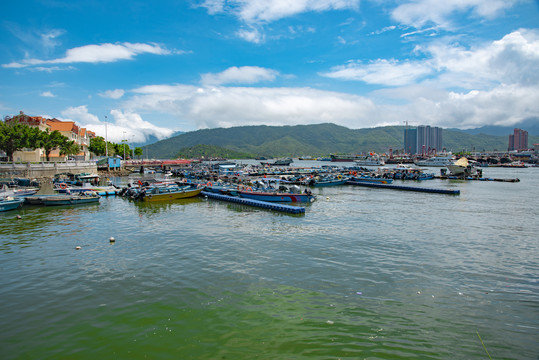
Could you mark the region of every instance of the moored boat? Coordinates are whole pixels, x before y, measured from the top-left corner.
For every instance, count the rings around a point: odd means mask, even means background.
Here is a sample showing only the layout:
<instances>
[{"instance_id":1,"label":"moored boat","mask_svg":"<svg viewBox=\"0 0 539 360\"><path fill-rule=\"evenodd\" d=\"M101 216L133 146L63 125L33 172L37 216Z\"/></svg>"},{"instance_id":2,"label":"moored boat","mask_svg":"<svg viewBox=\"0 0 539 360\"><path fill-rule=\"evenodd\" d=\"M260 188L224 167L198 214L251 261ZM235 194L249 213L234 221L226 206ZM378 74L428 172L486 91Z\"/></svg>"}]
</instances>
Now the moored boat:
<instances>
[{"instance_id":1,"label":"moored boat","mask_svg":"<svg viewBox=\"0 0 539 360\"><path fill-rule=\"evenodd\" d=\"M70 205L74 205L92 203L99 202L100 196L93 192L84 193L73 195L44 196L40 199L43 205L49 206Z\"/></svg>"},{"instance_id":2,"label":"moored boat","mask_svg":"<svg viewBox=\"0 0 539 360\"><path fill-rule=\"evenodd\" d=\"M383 159L376 155L371 155L369 156L355 161L355 163L359 166L383 166L385 165L385 161Z\"/></svg>"},{"instance_id":3,"label":"moored boat","mask_svg":"<svg viewBox=\"0 0 539 360\"><path fill-rule=\"evenodd\" d=\"M270 202L312 202L315 198L312 194L308 193L273 192L269 192L249 190L242 190L238 191L241 197L256 200Z\"/></svg>"},{"instance_id":4,"label":"moored boat","mask_svg":"<svg viewBox=\"0 0 539 360\"><path fill-rule=\"evenodd\" d=\"M149 202L150 201L162 201L180 199L189 198L197 196L205 188L188 185L183 187L176 186L156 187L147 189L142 197L143 201Z\"/></svg>"},{"instance_id":5,"label":"moored boat","mask_svg":"<svg viewBox=\"0 0 539 360\"><path fill-rule=\"evenodd\" d=\"M307 185L314 187L324 187L342 185L346 183L349 179L348 177L344 177L341 175L339 175L335 177L318 177L318 176L311 179L307 182Z\"/></svg>"},{"instance_id":6,"label":"moored boat","mask_svg":"<svg viewBox=\"0 0 539 360\"><path fill-rule=\"evenodd\" d=\"M453 155L450 153L446 153L448 154L445 154L434 156L424 160L418 160L414 163L419 166L434 167L445 167L449 165L453 164Z\"/></svg>"},{"instance_id":7,"label":"moored boat","mask_svg":"<svg viewBox=\"0 0 539 360\"><path fill-rule=\"evenodd\" d=\"M353 177L347 182L350 183L358 182L367 183L391 184L393 181L393 179L386 178L382 178L367 176L360 176L356 177Z\"/></svg>"},{"instance_id":8,"label":"moored boat","mask_svg":"<svg viewBox=\"0 0 539 360\"><path fill-rule=\"evenodd\" d=\"M20 207L24 202L24 198L19 198L5 197L7 198L0 199L0 212L8 211L10 210L14 210Z\"/></svg>"}]
</instances>

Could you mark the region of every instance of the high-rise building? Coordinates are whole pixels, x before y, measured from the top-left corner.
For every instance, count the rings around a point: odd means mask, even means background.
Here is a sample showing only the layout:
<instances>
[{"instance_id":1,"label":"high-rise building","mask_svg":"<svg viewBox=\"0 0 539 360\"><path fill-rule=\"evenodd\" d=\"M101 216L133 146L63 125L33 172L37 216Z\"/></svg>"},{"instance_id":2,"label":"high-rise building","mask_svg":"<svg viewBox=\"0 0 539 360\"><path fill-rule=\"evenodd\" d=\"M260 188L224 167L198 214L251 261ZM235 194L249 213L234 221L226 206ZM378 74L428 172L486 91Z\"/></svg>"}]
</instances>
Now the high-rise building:
<instances>
[{"instance_id":1,"label":"high-rise building","mask_svg":"<svg viewBox=\"0 0 539 360\"><path fill-rule=\"evenodd\" d=\"M509 135L509 142L508 151L512 151L527 150L528 148L528 133L527 131L516 128L515 127L514 132L514 133Z\"/></svg>"},{"instance_id":2,"label":"high-rise building","mask_svg":"<svg viewBox=\"0 0 539 360\"><path fill-rule=\"evenodd\" d=\"M423 125L416 128L418 129L410 129L406 126L404 137L405 151L410 154L439 152L443 149L442 138L442 129L438 127L425 126Z\"/></svg>"}]
</instances>

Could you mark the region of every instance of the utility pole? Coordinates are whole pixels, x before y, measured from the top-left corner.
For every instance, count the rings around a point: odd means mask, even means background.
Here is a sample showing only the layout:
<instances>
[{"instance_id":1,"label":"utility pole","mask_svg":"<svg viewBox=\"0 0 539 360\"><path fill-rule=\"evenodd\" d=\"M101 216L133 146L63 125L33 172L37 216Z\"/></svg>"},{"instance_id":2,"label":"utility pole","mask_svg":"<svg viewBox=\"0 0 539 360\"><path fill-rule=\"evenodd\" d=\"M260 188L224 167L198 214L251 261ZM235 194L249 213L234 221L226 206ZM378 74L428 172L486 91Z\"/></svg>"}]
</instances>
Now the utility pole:
<instances>
[{"instance_id":1,"label":"utility pole","mask_svg":"<svg viewBox=\"0 0 539 360\"><path fill-rule=\"evenodd\" d=\"M123 160L126 161L125 150L126 152L125 145L125 141L126 143L125 137L125 133L127 132L123 131L123 138L122 142L124 143L123 149L124 147L124 153Z\"/></svg>"}]
</instances>

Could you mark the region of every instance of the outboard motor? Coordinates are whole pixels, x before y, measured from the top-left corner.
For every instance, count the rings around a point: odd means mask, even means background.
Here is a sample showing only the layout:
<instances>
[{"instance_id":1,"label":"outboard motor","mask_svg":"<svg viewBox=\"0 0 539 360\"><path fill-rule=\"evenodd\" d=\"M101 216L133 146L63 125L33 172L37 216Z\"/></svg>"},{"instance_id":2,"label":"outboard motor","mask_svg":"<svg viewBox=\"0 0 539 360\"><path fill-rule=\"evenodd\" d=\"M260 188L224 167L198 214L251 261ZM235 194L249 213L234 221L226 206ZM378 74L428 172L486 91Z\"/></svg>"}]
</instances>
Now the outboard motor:
<instances>
[{"instance_id":1,"label":"outboard motor","mask_svg":"<svg viewBox=\"0 0 539 360\"><path fill-rule=\"evenodd\" d=\"M294 193L300 193L301 190L299 186L295 185L293 185L290 187L290 191Z\"/></svg>"}]
</instances>

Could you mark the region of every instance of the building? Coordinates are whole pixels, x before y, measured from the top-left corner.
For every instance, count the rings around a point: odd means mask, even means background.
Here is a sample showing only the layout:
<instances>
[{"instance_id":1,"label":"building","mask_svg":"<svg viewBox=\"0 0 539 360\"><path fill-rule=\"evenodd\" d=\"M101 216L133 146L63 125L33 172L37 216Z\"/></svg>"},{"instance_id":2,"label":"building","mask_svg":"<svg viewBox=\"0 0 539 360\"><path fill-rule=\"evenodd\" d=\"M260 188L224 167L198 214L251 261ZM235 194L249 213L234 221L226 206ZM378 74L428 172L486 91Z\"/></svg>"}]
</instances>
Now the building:
<instances>
[{"instance_id":1,"label":"building","mask_svg":"<svg viewBox=\"0 0 539 360\"><path fill-rule=\"evenodd\" d=\"M514 132L514 133L509 135L509 142L508 151L516 151L527 150L528 148L528 133L527 131L516 128L515 127Z\"/></svg>"},{"instance_id":2,"label":"building","mask_svg":"<svg viewBox=\"0 0 539 360\"><path fill-rule=\"evenodd\" d=\"M405 152L409 154L429 154L442 151L443 147L442 128L421 125L414 129L406 127L404 136Z\"/></svg>"},{"instance_id":3,"label":"building","mask_svg":"<svg viewBox=\"0 0 539 360\"><path fill-rule=\"evenodd\" d=\"M46 119L40 116L30 116L25 114L21 111L19 115L14 116L11 118L6 118L6 122L15 122L27 125L33 127L38 127L41 131L45 131L49 130L51 132L56 130L69 139L78 144L80 148L80 152L72 157L76 160L90 160L90 156L89 147L91 138L96 137L95 133L88 130L77 125L72 121L63 121L56 119ZM34 162L46 161L46 155L43 149L24 149L13 153L13 161ZM61 157L59 149L55 149L50 154L50 161L64 161L69 160L63 154Z\"/></svg>"}]
</instances>

